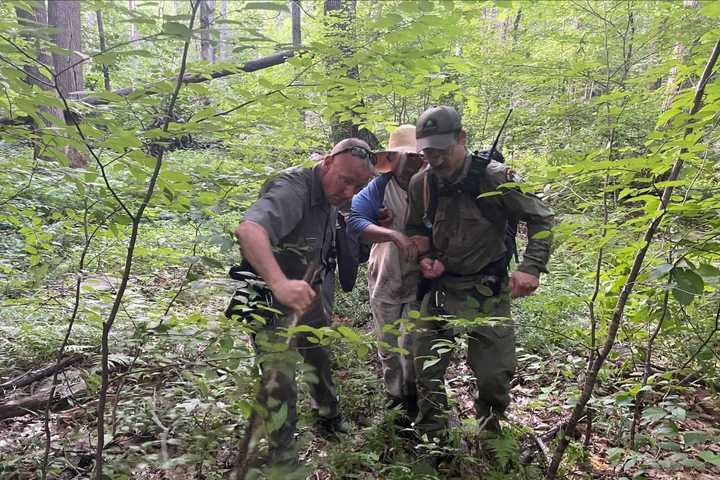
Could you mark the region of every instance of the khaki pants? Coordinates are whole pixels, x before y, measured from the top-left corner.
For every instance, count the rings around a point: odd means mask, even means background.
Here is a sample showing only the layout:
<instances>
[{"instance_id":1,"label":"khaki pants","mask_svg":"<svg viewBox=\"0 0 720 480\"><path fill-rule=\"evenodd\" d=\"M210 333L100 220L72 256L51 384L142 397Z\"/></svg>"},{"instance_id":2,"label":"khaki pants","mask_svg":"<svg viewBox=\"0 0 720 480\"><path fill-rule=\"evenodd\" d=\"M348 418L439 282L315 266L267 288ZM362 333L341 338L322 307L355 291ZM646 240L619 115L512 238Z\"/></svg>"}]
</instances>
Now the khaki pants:
<instances>
[{"instance_id":1,"label":"khaki pants","mask_svg":"<svg viewBox=\"0 0 720 480\"><path fill-rule=\"evenodd\" d=\"M393 304L374 299L370 299L370 304L375 324L378 343L378 353L382 367L384 384L387 394L395 401L402 402L415 399L417 395L414 366L412 353L413 334L403 326L393 325L397 320L403 319L408 325L411 321L409 315L410 310L419 310L419 306L415 302L398 304ZM387 347L399 347L408 351L405 355L391 350ZM387 326L391 327L394 332L384 328Z\"/></svg>"},{"instance_id":2,"label":"khaki pants","mask_svg":"<svg viewBox=\"0 0 720 480\"><path fill-rule=\"evenodd\" d=\"M483 296L474 288L453 288L448 284L428 293L423 301L422 318L416 321L417 329L413 349L418 390L418 401L419 413L415 423L416 429L422 434L443 438L446 434L448 414L448 405L444 382L444 377L452 353L442 348L432 348L439 342L452 342L459 331L448 326L447 321L424 319L431 316L450 315L469 320L482 317L501 323L510 323L510 296L507 287L494 296ZM475 404L477 417L486 417L491 414L502 415L509 404L509 384L516 366L514 328L510 325L487 326L483 325L462 329L468 333L468 346L467 361L476 378L478 394Z\"/></svg>"}]
</instances>

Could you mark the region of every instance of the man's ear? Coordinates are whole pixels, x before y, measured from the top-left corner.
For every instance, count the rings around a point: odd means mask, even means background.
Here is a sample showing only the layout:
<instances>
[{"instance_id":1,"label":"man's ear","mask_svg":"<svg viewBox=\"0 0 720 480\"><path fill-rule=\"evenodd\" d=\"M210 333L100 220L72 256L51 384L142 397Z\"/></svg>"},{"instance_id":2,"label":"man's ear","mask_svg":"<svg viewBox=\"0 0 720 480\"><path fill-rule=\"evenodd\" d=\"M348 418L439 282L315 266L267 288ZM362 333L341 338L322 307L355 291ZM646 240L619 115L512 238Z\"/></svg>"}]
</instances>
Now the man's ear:
<instances>
[{"instance_id":1,"label":"man's ear","mask_svg":"<svg viewBox=\"0 0 720 480\"><path fill-rule=\"evenodd\" d=\"M467 137L465 132L464 129L460 129L460 130L458 133L458 143L465 146Z\"/></svg>"},{"instance_id":2,"label":"man's ear","mask_svg":"<svg viewBox=\"0 0 720 480\"><path fill-rule=\"evenodd\" d=\"M330 166L331 166L334 161L334 156L329 154L324 156L323 162L326 168Z\"/></svg>"}]
</instances>

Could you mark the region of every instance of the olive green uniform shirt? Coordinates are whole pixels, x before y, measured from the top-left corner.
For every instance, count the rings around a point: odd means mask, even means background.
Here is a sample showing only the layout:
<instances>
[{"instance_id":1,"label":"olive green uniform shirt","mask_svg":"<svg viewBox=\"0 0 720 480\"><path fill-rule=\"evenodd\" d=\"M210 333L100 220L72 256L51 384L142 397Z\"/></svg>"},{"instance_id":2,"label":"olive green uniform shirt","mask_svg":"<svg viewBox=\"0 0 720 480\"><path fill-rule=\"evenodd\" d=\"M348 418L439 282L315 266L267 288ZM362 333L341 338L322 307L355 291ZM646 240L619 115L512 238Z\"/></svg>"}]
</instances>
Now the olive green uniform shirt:
<instances>
[{"instance_id":1,"label":"olive green uniform shirt","mask_svg":"<svg viewBox=\"0 0 720 480\"><path fill-rule=\"evenodd\" d=\"M293 167L285 170L265 183L260 192L258 200L246 211L243 219L261 225L267 232L276 259L284 274L290 279L302 279L309 263L313 261L325 262L330 258L336 224L337 209L329 204L325 196L320 180L320 163L311 168Z\"/></svg>"},{"instance_id":2,"label":"olive green uniform shirt","mask_svg":"<svg viewBox=\"0 0 720 480\"><path fill-rule=\"evenodd\" d=\"M547 234L535 235L552 229L553 213L537 196L510 188L497 188L509 181L509 167L495 161L490 162L484 175L480 179L480 193L501 192L495 195L474 199L472 194L460 191L459 186L469 169L471 157L468 151L463 168L458 178L451 183L438 178L437 205L431 232L424 224L426 185L429 169L422 170L412 178L409 188L409 210L406 231L407 235L432 235L432 249L429 255L439 259L444 265L447 272L462 275L472 275L480 272L484 267L506 255L505 232L508 219L512 218L525 222L528 230L528 243L518 270L539 277L541 272L547 273L546 266L550 256L551 236Z\"/></svg>"}]
</instances>

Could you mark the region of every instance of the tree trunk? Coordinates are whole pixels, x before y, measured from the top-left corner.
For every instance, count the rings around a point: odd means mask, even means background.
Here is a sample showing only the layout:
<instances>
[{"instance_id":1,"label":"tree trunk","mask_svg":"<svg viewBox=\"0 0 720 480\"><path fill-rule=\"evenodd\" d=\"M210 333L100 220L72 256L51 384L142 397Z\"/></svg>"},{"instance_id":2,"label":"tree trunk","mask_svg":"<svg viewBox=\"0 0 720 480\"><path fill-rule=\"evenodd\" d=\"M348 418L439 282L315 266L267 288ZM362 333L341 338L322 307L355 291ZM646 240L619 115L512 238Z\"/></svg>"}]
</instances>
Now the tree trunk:
<instances>
[{"instance_id":1,"label":"tree trunk","mask_svg":"<svg viewBox=\"0 0 720 480\"><path fill-rule=\"evenodd\" d=\"M56 75L56 89L67 98L78 98L77 92L81 92L84 86L83 71L80 55L74 52L79 52L81 48L81 12L79 0L50 0L48 4L48 24L57 28L58 32L53 37L55 44L61 48L73 51L69 56L56 52L52 53L54 71ZM67 146L64 149L66 155L70 160L70 165L75 168L87 166L87 157L83 155L73 147ZM64 111L65 119L69 124L69 116L72 112Z\"/></svg>"},{"instance_id":2,"label":"tree trunk","mask_svg":"<svg viewBox=\"0 0 720 480\"><path fill-rule=\"evenodd\" d=\"M36 24L41 26L47 24L47 11L44 2L40 1L36 1L32 3L32 13L21 8L16 7L16 12L18 19L18 24L22 27L30 28ZM52 84L52 79L48 78L45 71L41 71L36 65L28 64L23 67L28 75L25 81L31 85L36 85L42 89L47 90L51 88L48 84ZM36 57L38 61L48 66L51 66L51 57L42 49L38 38L30 33L22 31L21 36L29 42L34 42L36 46Z\"/></svg>"},{"instance_id":3,"label":"tree trunk","mask_svg":"<svg viewBox=\"0 0 720 480\"><path fill-rule=\"evenodd\" d=\"M512 43L513 47L517 42L517 39L519 27L522 16L522 8L520 8L517 13L515 19L513 23L512 36Z\"/></svg>"},{"instance_id":4,"label":"tree trunk","mask_svg":"<svg viewBox=\"0 0 720 480\"><path fill-rule=\"evenodd\" d=\"M219 31L218 56L219 61L225 61L227 58L227 47L226 43L228 40L227 28L227 24L221 22L218 27ZM224 20L227 20L227 0L221 0L220 7L221 18Z\"/></svg>"},{"instance_id":5,"label":"tree trunk","mask_svg":"<svg viewBox=\"0 0 720 480\"><path fill-rule=\"evenodd\" d=\"M214 63L215 57L210 27L213 19L215 4L214 0L200 0L200 23L201 29L200 33L201 37L201 60Z\"/></svg>"},{"instance_id":6,"label":"tree trunk","mask_svg":"<svg viewBox=\"0 0 720 480\"><path fill-rule=\"evenodd\" d=\"M55 44L61 48L78 52L81 48L81 25L80 4L79 0L50 0L48 6L48 24L59 29L58 33L54 35ZM71 98L77 98L76 92L82 91L84 86L83 71L80 54L73 53L69 56L58 53L53 53L53 66L56 73L58 86L61 92Z\"/></svg>"},{"instance_id":7,"label":"tree trunk","mask_svg":"<svg viewBox=\"0 0 720 480\"><path fill-rule=\"evenodd\" d=\"M138 40L139 36L138 32L137 27L134 21L129 22L129 40L134 42ZM128 0L128 10L132 13L135 9L135 0Z\"/></svg>"},{"instance_id":8,"label":"tree trunk","mask_svg":"<svg viewBox=\"0 0 720 480\"><path fill-rule=\"evenodd\" d=\"M355 15L355 0L324 0L324 12L326 16L333 16L337 18L334 31L330 33L332 40L340 49L343 53L343 57L349 57L353 54L352 42L347 40L350 34L349 28ZM351 120L339 120L339 115L335 114L331 120L331 143L336 143L343 139L351 137L357 137L359 130L357 125ZM357 66L346 67L347 77L354 80L359 80L359 70ZM344 67L343 59L339 59L337 63ZM332 99L333 93L332 89L327 93ZM334 67L330 63L327 68L330 70ZM352 113L352 107L348 108Z\"/></svg>"},{"instance_id":9,"label":"tree trunk","mask_svg":"<svg viewBox=\"0 0 720 480\"><path fill-rule=\"evenodd\" d=\"M104 27L101 9L98 9L96 12L97 23L99 40L100 51L104 52L106 48L105 40ZM111 89L111 85L109 73L109 68L107 64L103 64L102 66L105 90L110 91Z\"/></svg>"},{"instance_id":10,"label":"tree trunk","mask_svg":"<svg viewBox=\"0 0 720 480\"><path fill-rule=\"evenodd\" d=\"M300 0L291 0L292 30L292 40L294 48L300 48L302 44L301 37L301 13L299 3Z\"/></svg>"}]
</instances>

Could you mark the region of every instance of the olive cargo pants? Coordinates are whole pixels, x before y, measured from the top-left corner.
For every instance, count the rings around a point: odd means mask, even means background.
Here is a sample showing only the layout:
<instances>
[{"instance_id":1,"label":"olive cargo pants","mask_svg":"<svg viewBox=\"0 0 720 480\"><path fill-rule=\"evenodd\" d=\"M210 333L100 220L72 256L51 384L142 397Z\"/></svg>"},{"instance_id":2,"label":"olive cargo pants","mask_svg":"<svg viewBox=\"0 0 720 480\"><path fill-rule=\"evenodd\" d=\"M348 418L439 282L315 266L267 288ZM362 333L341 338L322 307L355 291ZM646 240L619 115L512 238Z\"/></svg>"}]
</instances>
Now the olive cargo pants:
<instances>
[{"instance_id":1,"label":"olive cargo pants","mask_svg":"<svg viewBox=\"0 0 720 480\"><path fill-rule=\"evenodd\" d=\"M515 370L516 362L514 329L510 324L510 291L505 287L496 295L484 296L473 283L443 282L424 297L420 320L416 320L415 340L413 350L418 391L418 403L419 413L414 426L422 434L428 434L429 438L435 437L444 438L446 434L448 415L448 404L444 381L445 373L450 360L451 349L442 347L438 342L447 344L453 341L457 333L465 330L468 334L468 346L467 361L476 378L478 393L475 405L478 418L491 415L502 415L510 402L509 384ZM447 315L468 320L480 319L490 322L495 322L495 326L485 325L476 325L461 329L451 327L446 320L426 318Z\"/></svg>"},{"instance_id":2,"label":"olive cargo pants","mask_svg":"<svg viewBox=\"0 0 720 480\"><path fill-rule=\"evenodd\" d=\"M301 333L294 335L289 345L284 331L289 325L291 316L264 313L268 324L258 328L253 338L253 342L261 372L260 385L256 400L260 408L268 435L270 451L269 458L278 461L292 457L295 453L293 447L297 421L297 389L296 378L297 364L302 361L310 369L306 376L311 398L311 406L323 417L332 418L339 414L337 393L331 374L331 364L328 349L308 340L311 335ZM330 325L334 296L334 279L331 273L326 275L320 287L316 288L317 298L298 321L297 325L306 325L318 328ZM227 312L232 312L232 305Z\"/></svg>"}]
</instances>

